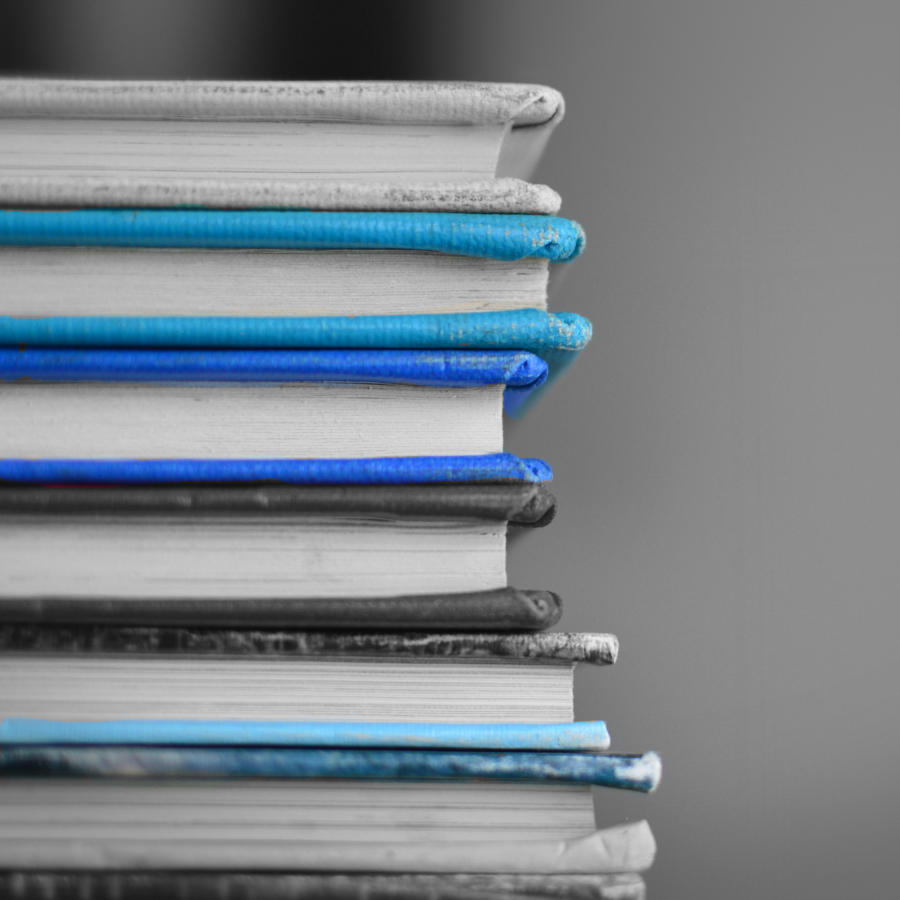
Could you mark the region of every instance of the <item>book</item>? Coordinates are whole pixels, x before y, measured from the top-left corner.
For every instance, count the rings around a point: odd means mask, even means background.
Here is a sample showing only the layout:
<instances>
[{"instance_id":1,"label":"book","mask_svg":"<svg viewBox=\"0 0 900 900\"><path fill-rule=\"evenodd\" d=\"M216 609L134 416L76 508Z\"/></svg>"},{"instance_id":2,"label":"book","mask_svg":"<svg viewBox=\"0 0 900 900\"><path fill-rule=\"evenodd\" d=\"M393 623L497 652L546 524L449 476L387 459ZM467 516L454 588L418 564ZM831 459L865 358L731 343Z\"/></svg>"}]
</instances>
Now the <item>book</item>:
<instances>
[{"instance_id":1,"label":"book","mask_svg":"<svg viewBox=\"0 0 900 900\"><path fill-rule=\"evenodd\" d=\"M0 211L0 260L7 288L0 300L0 315L23 319L81 316L270 317L446 314L530 309L546 310L550 261L574 259L584 243L578 224L552 217L442 214L132 210Z\"/></svg>"},{"instance_id":2,"label":"book","mask_svg":"<svg viewBox=\"0 0 900 900\"><path fill-rule=\"evenodd\" d=\"M613 635L552 633L524 634L397 634L261 630L222 630L146 627L19 625L0 625L0 717L103 723L107 729L128 728L116 722L185 720L186 740L203 744L218 729L224 729L222 740L233 740L232 725L197 725L195 720L288 723L267 726L288 739L307 722L403 722L526 726L523 740L536 741L540 726L573 727L573 672L575 664L611 665L616 659L619 644ZM597 731L572 732L596 746Z\"/></svg>"},{"instance_id":3,"label":"book","mask_svg":"<svg viewBox=\"0 0 900 900\"><path fill-rule=\"evenodd\" d=\"M502 406L518 409L531 389L546 380L546 364L532 354L511 352L380 350L241 351L17 349L0 347L0 413L18 426L0 438L0 456L15 458L295 458L425 456L440 454L472 455L502 451Z\"/></svg>"},{"instance_id":4,"label":"book","mask_svg":"<svg viewBox=\"0 0 900 900\"><path fill-rule=\"evenodd\" d=\"M132 199L146 205L295 206L310 208L317 202L331 208L358 185L370 186L368 202L383 208L402 201L407 186L425 185L438 195L459 184L477 185L477 204L496 177L528 178L549 136L565 110L560 93L537 85L467 83L116 81L0 78L0 112L5 150L0 177L0 202L24 205L124 205Z\"/></svg>"},{"instance_id":5,"label":"book","mask_svg":"<svg viewBox=\"0 0 900 900\"><path fill-rule=\"evenodd\" d=\"M184 606L205 622L204 606L252 626L275 620L311 617L345 629L353 625L342 614L363 611L367 601L382 598L374 619L415 618L431 632L423 611L412 613L416 595L477 594L463 603L468 611L478 606L485 593L505 590L507 527L541 527L553 519L557 501L544 485L526 482L455 484L332 484L353 479L351 467L338 460L326 472L326 483L305 485L218 483L170 485L160 484L78 487L73 480L124 480L129 471L147 472L148 463L46 461L42 469L27 461L3 460L0 471L8 477L22 477L23 470L67 487L0 485L0 536L6 561L0 572L0 619L39 615L51 607L77 616L79 603L107 615L116 608L130 618L153 613L180 620ZM560 607L556 598L493 598L506 612L482 613L467 622L452 614L454 630L508 614L509 606L526 604L531 622L544 621ZM184 477L233 479L243 466L219 462L185 473L189 461L175 462L157 471L163 481ZM399 471L398 478L435 477L426 460L373 460L374 475ZM454 478L476 480L479 468L444 460ZM253 467L244 476L279 476L279 468ZM428 608L448 611L448 601L437 600ZM489 477L504 472L500 467L481 472ZM318 460L304 468L316 476ZM305 471L301 461L288 469Z\"/></svg>"},{"instance_id":6,"label":"book","mask_svg":"<svg viewBox=\"0 0 900 900\"><path fill-rule=\"evenodd\" d=\"M132 900L149 900L164 896L191 897L222 897L239 896L248 900L410 900L494 900L498 898L565 898L569 900L646 900L646 886L640 875L632 873L582 875L444 874L302 874L221 872L48 872L15 870L0 873L0 894L12 900L31 900L35 897L52 897L56 900L106 900L126 896Z\"/></svg>"}]
</instances>

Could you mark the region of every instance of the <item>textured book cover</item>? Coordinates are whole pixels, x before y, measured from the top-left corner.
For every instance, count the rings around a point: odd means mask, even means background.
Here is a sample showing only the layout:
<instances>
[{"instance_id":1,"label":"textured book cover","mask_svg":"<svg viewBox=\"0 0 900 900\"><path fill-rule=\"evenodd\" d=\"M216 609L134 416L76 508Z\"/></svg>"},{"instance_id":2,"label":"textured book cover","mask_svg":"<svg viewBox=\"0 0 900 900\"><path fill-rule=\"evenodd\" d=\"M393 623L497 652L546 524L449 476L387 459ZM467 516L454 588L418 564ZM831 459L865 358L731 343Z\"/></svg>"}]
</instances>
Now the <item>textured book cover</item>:
<instances>
[{"instance_id":1,"label":"textured book cover","mask_svg":"<svg viewBox=\"0 0 900 900\"><path fill-rule=\"evenodd\" d=\"M40 897L58 900L156 900L161 897L198 898L242 898L246 900L426 900L496 900L522 898L581 900L644 900L646 893L645 883L638 874L575 875L453 874L291 874L224 872L36 872L19 870L0 872L0 895L11 900L35 900Z\"/></svg>"},{"instance_id":2,"label":"textured book cover","mask_svg":"<svg viewBox=\"0 0 900 900\"><path fill-rule=\"evenodd\" d=\"M218 630L156 627L74 626L68 627L5 624L0 627L0 648L4 651L34 652L191 654L349 657L358 656L490 660L506 659L610 665L616 661L619 645L615 635L601 633L475 634L464 633L424 634L351 633L338 631L238 630Z\"/></svg>"},{"instance_id":3,"label":"textured book cover","mask_svg":"<svg viewBox=\"0 0 900 900\"><path fill-rule=\"evenodd\" d=\"M472 182L363 182L348 180L303 180L244 178L201 178L169 177L164 180L137 176L5 175L0 171L0 202L12 207L195 207L241 209L277 208L322 211L417 212L557 215L561 206L561 196L548 186L508 177Z\"/></svg>"},{"instance_id":4,"label":"textured book cover","mask_svg":"<svg viewBox=\"0 0 900 900\"><path fill-rule=\"evenodd\" d=\"M277 210L86 209L70 211L0 210L0 246L78 246L82 247L292 249L319 250L350 249L417 250L507 260L542 258L565 263L581 254L585 234L578 223L560 217L446 213L332 212Z\"/></svg>"},{"instance_id":5,"label":"textured book cover","mask_svg":"<svg viewBox=\"0 0 900 900\"><path fill-rule=\"evenodd\" d=\"M517 752L449 751L442 749L355 749L361 742L351 733L348 748L324 749L329 743L302 749L266 749L242 747L151 747L3 746L0 750L0 777L49 776L84 778L198 779L213 778L327 778L377 780L445 780L468 781L475 778L496 781L586 784L648 793L657 789L661 775L661 762L655 753L625 756L590 752ZM423 741L418 732L407 737L404 743L434 747L430 734ZM77 729L67 729L70 743L80 743ZM597 736L590 750L602 749L603 737ZM27 730L26 722L20 723L20 733ZM532 726L538 733L545 726ZM591 723L598 730L601 723Z\"/></svg>"},{"instance_id":6,"label":"textured book cover","mask_svg":"<svg viewBox=\"0 0 900 900\"><path fill-rule=\"evenodd\" d=\"M9 117L49 116L103 118L245 119L291 121L323 121L459 125L508 123L514 127L539 126L564 115L563 99L559 92L546 86L530 84L462 82L296 81L100 80L11 77L0 79L0 114Z\"/></svg>"},{"instance_id":7,"label":"textured book cover","mask_svg":"<svg viewBox=\"0 0 900 900\"><path fill-rule=\"evenodd\" d=\"M439 388L460 388L498 384L506 385L504 406L508 413L518 412L532 390L547 381L547 363L531 353L519 351L355 350L190 350L31 348L20 349L0 347L0 381L12 382L21 379L44 382L264 382L282 383L301 382L407 384Z\"/></svg>"},{"instance_id":8,"label":"textured book cover","mask_svg":"<svg viewBox=\"0 0 900 900\"><path fill-rule=\"evenodd\" d=\"M543 461L503 453L476 456L370 458L366 459L257 459L237 460L169 459L147 460L125 459L0 459L0 481L44 485L92 485L206 483L271 481L297 485L390 485L483 482L513 482L538 483L552 480L552 469Z\"/></svg>"},{"instance_id":9,"label":"textured book cover","mask_svg":"<svg viewBox=\"0 0 900 900\"><path fill-rule=\"evenodd\" d=\"M619 640L613 634L549 632L525 634L491 633L465 633L425 634L279 630L230 630L127 626L82 625L60 626L46 624L26 625L7 623L0 626L0 651L41 654L72 653L176 654L220 656L346 657L367 657L451 660L532 660L536 662L611 665L617 660Z\"/></svg>"},{"instance_id":10,"label":"textured book cover","mask_svg":"<svg viewBox=\"0 0 900 900\"><path fill-rule=\"evenodd\" d=\"M181 720L131 720L92 722L51 721L10 716L0 722L0 754L11 745L50 744L81 745L125 745L209 747L414 748L481 750L600 751L609 748L609 735L604 722L557 724L455 724L437 723ZM337 755L295 757L296 771L323 772L331 765L335 773L344 763ZM365 757L347 757L347 771L365 771ZM225 754L220 765L241 767L240 757L229 757ZM386 755L379 764L385 767L381 771L401 771ZM198 757L198 771L213 763L214 757ZM309 774L301 777L352 777L348 775ZM415 765L428 766L428 761L415 760Z\"/></svg>"},{"instance_id":11,"label":"textured book cover","mask_svg":"<svg viewBox=\"0 0 900 900\"><path fill-rule=\"evenodd\" d=\"M215 598L163 600L134 598L108 599L52 597L0 599L0 622L8 624L163 626L215 629L325 629L388 632L483 632L527 632L543 630L557 624L562 614L562 601L550 591L522 590L509 587L491 591L449 594L412 595L378 598L341 598L253 599L240 600ZM40 642L37 631L17 637L0 629L0 641Z\"/></svg>"},{"instance_id":12,"label":"textured book cover","mask_svg":"<svg viewBox=\"0 0 900 900\"><path fill-rule=\"evenodd\" d=\"M0 515L45 515L49 516L122 515L196 517L200 518L246 514L258 517L293 515L370 516L397 518L482 518L524 527L545 527L555 518L557 500L543 484L523 483L496 484L362 485L247 485L223 483L215 485L84 487L71 486L62 488L0 484Z\"/></svg>"}]
</instances>

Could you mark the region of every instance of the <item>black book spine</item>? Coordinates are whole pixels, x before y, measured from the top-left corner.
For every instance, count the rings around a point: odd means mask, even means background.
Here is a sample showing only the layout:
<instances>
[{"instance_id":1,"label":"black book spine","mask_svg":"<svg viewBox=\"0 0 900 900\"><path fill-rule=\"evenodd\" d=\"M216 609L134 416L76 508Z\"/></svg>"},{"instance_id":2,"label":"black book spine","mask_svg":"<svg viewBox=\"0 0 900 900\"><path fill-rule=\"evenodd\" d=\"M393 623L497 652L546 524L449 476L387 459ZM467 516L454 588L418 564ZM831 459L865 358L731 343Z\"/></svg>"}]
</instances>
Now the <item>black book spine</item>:
<instances>
[{"instance_id":1,"label":"black book spine","mask_svg":"<svg viewBox=\"0 0 900 900\"><path fill-rule=\"evenodd\" d=\"M163 485L107 487L55 487L0 485L0 515L43 515L55 517L86 515L209 517L219 515L251 515L267 517L294 515L328 515L439 518L481 518L503 521L522 527L542 527L552 520L556 511L556 497L541 484L467 484L376 486L205 485Z\"/></svg>"},{"instance_id":2,"label":"black book spine","mask_svg":"<svg viewBox=\"0 0 900 900\"><path fill-rule=\"evenodd\" d=\"M548 591L531 591L506 588L492 591L456 594L412 595L385 598L253 599L188 599L176 600L134 599L12 598L0 600L0 624L104 625L228 628L238 629L287 628L322 630L448 632L527 632L547 629L558 622L562 613L562 602L557 595Z\"/></svg>"},{"instance_id":3,"label":"black book spine","mask_svg":"<svg viewBox=\"0 0 900 900\"><path fill-rule=\"evenodd\" d=\"M523 898L534 900L643 900L645 893L644 881L637 874L579 875L351 874L289 874L222 872L56 872L0 871L0 899L7 900L156 900L169 897L184 900L491 900Z\"/></svg>"}]
</instances>

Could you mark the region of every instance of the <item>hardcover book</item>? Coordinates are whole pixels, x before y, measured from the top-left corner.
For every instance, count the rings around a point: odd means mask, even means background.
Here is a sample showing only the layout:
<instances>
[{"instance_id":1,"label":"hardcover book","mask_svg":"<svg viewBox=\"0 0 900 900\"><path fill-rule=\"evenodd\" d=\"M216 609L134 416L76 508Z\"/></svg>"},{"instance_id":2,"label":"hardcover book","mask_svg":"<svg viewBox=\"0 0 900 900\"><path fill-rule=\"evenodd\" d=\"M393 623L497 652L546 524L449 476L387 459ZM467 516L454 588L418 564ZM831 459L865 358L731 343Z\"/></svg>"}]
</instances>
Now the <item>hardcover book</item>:
<instances>
[{"instance_id":1,"label":"hardcover book","mask_svg":"<svg viewBox=\"0 0 900 900\"><path fill-rule=\"evenodd\" d=\"M91 728L128 729L127 720L147 720L151 724L133 726L159 735L153 722L185 720L166 731L166 742L174 742L174 729L180 729L186 743L235 742L233 728L256 728L259 743L264 726L272 732L266 741L292 742L305 722L404 722L507 727L505 742L518 726L526 746L540 750L541 728L548 728L546 741L572 740L595 747L606 740L604 727L573 726L573 668L578 662L607 666L615 661L619 645L613 635L552 633L526 634L403 634L87 626L13 625L0 625L0 717L92 722ZM274 722L271 726L183 724L200 718L233 723ZM482 736L476 746L487 746Z\"/></svg>"},{"instance_id":2,"label":"hardcover book","mask_svg":"<svg viewBox=\"0 0 900 900\"><path fill-rule=\"evenodd\" d=\"M493 209L535 212L552 211L558 200L550 190L513 179L528 178L549 135L564 113L560 93L543 86L475 83L108 81L0 78L0 113L5 153L0 175L0 202L12 205L81 206L112 205L384 209L433 208Z\"/></svg>"},{"instance_id":3,"label":"hardcover book","mask_svg":"<svg viewBox=\"0 0 900 900\"><path fill-rule=\"evenodd\" d=\"M506 352L383 350L229 351L24 349L0 348L0 414L18 425L0 436L0 456L7 458L300 458L471 455L502 452L502 407L519 408L530 390L546 380L547 365L531 354Z\"/></svg>"},{"instance_id":4,"label":"hardcover book","mask_svg":"<svg viewBox=\"0 0 900 900\"><path fill-rule=\"evenodd\" d=\"M44 461L44 465L5 459L0 471L9 478L31 476L69 485L59 488L0 484L0 536L6 560L0 572L0 621L21 621L50 615L63 621L127 621L157 624L167 622L261 626L285 624L351 628L360 615L369 628L403 627L413 621L430 632L449 619L453 630L478 630L478 623L527 623L530 630L557 619L560 601L552 595L507 593L506 548L508 527L539 527L552 521L557 501L544 485L532 483L340 484L355 479L351 467L338 460L254 465L247 472L240 463L163 463L161 481L192 477L206 484L77 487L73 481L127 481L129 475L147 473L150 463ZM429 459L357 461L356 480L367 474L427 479ZM325 469L339 484L237 484L235 476L268 477L318 472L327 461L337 464ZM444 460L455 479L478 481L479 468Z\"/></svg>"}]
</instances>

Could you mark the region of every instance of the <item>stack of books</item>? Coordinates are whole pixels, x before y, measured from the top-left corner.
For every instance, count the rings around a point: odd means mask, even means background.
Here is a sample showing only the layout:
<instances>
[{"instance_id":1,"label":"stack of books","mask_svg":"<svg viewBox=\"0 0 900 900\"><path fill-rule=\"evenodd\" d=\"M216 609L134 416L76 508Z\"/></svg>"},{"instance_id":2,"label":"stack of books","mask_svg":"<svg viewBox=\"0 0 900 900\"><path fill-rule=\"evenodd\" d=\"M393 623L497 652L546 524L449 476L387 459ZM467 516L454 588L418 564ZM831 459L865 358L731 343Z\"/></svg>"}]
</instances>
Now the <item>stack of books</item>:
<instances>
[{"instance_id":1,"label":"stack of books","mask_svg":"<svg viewBox=\"0 0 900 900\"><path fill-rule=\"evenodd\" d=\"M646 822L596 826L591 786L652 792L661 777L657 755L612 755L604 722L573 722L573 665L614 663L619 647L614 635L549 632L563 611L557 594L507 585L506 531L548 525L556 512L548 463L503 452L503 415L522 416L587 345L591 325L577 314L547 311L549 266L576 258L584 244L579 225L557 217L559 196L526 180L564 107L559 93L539 86L483 84L108 82L0 79L0 415L0 793L0 889L16 896L273 896L346 898L641 897L656 847Z\"/></svg>"}]
</instances>

